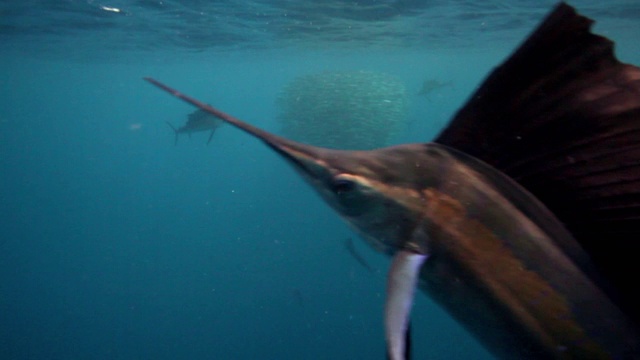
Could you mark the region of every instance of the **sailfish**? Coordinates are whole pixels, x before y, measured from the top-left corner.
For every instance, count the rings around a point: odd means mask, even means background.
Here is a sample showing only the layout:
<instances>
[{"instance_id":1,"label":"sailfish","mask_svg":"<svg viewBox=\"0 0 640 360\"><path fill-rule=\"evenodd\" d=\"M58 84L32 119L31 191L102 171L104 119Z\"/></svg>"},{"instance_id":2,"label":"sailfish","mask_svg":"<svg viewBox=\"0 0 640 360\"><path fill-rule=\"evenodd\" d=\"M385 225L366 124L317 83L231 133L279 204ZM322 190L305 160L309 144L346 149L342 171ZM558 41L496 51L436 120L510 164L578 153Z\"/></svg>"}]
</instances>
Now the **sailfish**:
<instances>
[{"instance_id":1,"label":"sailfish","mask_svg":"<svg viewBox=\"0 0 640 360\"><path fill-rule=\"evenodd\" d=\"M593 21L577 13L570 5L560 3L506 61L494 69L433 142L401 145L367 151L332 150L298 143L262 130L150 78L145 80L259 139L288 162L334 210L342 216L370 245L392 257L387 283L384 317L387 354L393 360L408 358L408 334L410 313L416 288L425 292L467 329L494 355L503 359L640 359L640 297L637 293L640 245L640 68L619 62L613 53L613 42L590 31Z\"/></svg>"},{"instance_id":2,"label":"sailfish","mask_svg":"<svg viewBox=\"0 0 640 360\"><path fill-rule=\"evenodd\" d=\"M174 146L178 144L178 138L180 134L188 134L190 138L193 132L211 131L210 132L207 142L208 145L210 143L218 127L223 124L223 121L205 111L198 109L188 115L188 121L181 127L175 128L171 123L167 122L175 134Z\"/></svg>"}]
</instances>

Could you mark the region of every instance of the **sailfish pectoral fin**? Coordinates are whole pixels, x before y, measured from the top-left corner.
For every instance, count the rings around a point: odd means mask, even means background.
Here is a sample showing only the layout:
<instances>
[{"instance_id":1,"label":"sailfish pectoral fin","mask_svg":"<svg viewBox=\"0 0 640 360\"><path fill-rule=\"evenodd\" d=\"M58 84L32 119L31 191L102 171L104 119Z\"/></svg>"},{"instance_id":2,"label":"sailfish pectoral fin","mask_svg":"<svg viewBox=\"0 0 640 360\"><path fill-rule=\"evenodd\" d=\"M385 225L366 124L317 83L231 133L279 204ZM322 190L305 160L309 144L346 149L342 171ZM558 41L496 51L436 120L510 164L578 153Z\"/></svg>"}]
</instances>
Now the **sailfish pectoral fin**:
<instances>
[{"instance_id":1,"label":"sailfish pectoral fin","mask_svg":"<svg viewBox=\"0 0 640 360\"><path fill-rule=\"evenodd\" d=\"M216 130L217 129L212 129L210 133L209 137L206 144L208 145L211 141L213 137Z\"/></svg>"},{"instance_id":2,"label":"sailfish pectoral fin","mask_svg":"<svg viewBox=\"0 0 640 360\"><path fill-rule=\"evenodd\" d=\"M419 254L404 250L400 250L394 255L387 280L387 295L385 305L385 333L388 349L388 358L391 360L399 360L406 359L409 352L407 341L406 341L409 329L409 317L413 302L416 287L422 265L428 256L423 254Z\"/></svg>"}]
</instances>

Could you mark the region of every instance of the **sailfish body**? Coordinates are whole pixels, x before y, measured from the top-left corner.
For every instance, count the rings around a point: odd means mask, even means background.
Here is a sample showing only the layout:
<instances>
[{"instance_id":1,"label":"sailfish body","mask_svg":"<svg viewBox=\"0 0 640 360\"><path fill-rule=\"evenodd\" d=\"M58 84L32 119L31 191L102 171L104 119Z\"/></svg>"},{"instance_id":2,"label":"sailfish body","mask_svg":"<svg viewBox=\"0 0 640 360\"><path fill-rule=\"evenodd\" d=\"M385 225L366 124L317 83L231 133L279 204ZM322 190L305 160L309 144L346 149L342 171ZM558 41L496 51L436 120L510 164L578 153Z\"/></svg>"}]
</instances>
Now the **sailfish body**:
<instances>
[{"instance_id":1,"label":"sailfish body","mask_svg":"<svg viewBox=\"0 0 640 360\"><path fill-rule=\"evenodd\" d=\"M640 350L638 334L628 318L598 285L598 275L594 274L585 254L571 235L553 214L525 189L499 171L477 159L437 143L403 145L366 152L356 152L300 148L293 144L280 143L277 149L289 155L289 160L300 173L337 212L376 249L393 256L399 253L426 255L417 284L501 358L523 359L566 358L594 359L629 353ZM396 337L404 340L406 321L401 329L387 329L390 342ZM403 312L397 320L392 309L387 309L387 322L404 321ZM390 282L388 296L392 296L394 284Z\"/></svg>"},{"instance_id":2,"label":"sailfish body","mask_svg":"<svg viewBox=\"0 0 640 360\"><path fill-rule=\"evenodd\" d=\"M504 64L495 70L434 143L402 145L369 151L342 151L309 146L270 134L148 78L153 84L262 140L292 165L323 199L375 248L392 256L385 309L385 331L391 359L404 359L408 350L405 341L414 289L418 287L430 295L498 357L506 359L629 359L640 358L639 313L637 304L640 299L625 272L637 271L636 253L621 253L617 249L637 249L640 230L637 200L640 196L640 69L619 63L613 56L611 41L589 33L590 20L576 14L572 8L561 3L534 33Z\"/></svg>"}]
</instances>

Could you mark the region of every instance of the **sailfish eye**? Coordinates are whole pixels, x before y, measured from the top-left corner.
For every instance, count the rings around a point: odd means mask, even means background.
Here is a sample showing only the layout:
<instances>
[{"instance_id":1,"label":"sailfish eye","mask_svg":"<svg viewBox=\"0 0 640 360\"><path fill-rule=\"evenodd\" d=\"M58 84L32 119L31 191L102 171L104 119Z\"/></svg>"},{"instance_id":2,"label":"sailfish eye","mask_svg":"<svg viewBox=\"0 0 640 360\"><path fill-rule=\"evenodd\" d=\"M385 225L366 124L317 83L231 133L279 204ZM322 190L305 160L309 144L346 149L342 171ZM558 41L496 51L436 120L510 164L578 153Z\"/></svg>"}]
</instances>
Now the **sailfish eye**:
<instances>
[{"instance_id":1,"label":"sailfish eye","mask_svg":"<svg viewBox=\"0 0 640 360\"><path fill-rule=\"evenodd\" d=\"M331 185L332 189L334 192L339 194L349 192L356 188L357 183L354 181L346 178L340 177L332 180L332 184Z\"/></svg>"}]
</instances>

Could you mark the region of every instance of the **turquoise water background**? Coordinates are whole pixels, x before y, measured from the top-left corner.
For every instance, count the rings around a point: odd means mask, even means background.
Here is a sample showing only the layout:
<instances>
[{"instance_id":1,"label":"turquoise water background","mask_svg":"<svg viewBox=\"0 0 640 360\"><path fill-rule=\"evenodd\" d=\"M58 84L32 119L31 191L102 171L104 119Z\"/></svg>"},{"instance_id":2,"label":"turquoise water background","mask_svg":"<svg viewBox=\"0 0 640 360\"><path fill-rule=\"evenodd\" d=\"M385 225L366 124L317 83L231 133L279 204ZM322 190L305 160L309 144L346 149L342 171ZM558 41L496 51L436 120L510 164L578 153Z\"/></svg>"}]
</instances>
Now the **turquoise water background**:
<instances>
[{"instance_id":1,"label":"turquoise water background","mask_svg":"<svg viewBox=\"0 0 640 360\"><path fill-rule=\"evenodd\" d=\"M266 130L278 133L276 97L284 85L298 76L323 71L367 70L389 73L403 80L411 95L407 129L394 143L430 141L484 77L523 40L555 2L549 1L415 1L316 2L264 1L65 1L0 2L0 311L0 359L383 359L382 308L388 259L357 241L356 248L375 270L372 274L345 251L344 240L355 235L276 154L254 139L230 127L221 127L208 147L203 133L173 144L174 134L164 122L183 123L192 108L143 82L142 76L152 76ZM467 332L423 295L419 295L413 312L414 358L445 359L488 359L493 358ZM633 1L578 1L571 3L598 22L596 31L616 41L621 60L640 64L640 6ZM454 83L426 97L415 96L426 78Z\"/></svg>"}]
</instances>

